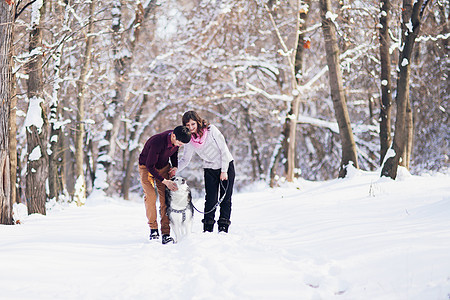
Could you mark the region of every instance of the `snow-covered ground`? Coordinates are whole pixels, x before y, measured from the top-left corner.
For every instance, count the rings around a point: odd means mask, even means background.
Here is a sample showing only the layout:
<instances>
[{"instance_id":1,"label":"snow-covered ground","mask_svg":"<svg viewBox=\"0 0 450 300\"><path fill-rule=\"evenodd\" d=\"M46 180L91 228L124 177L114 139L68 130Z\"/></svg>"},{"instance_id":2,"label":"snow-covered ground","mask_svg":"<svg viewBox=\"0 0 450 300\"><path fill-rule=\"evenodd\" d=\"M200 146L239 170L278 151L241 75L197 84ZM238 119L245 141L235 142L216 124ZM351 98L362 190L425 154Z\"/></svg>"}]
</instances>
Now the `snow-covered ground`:
<instances>
[{"instance_id":1,"label":"snow-covered ground","mask_svg":"<svg viewBox=\"0 0 450 300\"><path fill-rule=\"evenodd\" d=\"M379 179L376 172L352 171L349 178L320 182L298 181L272 190L261 184L257 184L234 196L230 234L202 233L201 215L197 214L192 235L176 244L164 245L148 240L148 230L142 201L128 201L91 196L83 208L54 206L46 215L21 216L22 225L0 227L0 299L271 299L422 299L450 300L450 175L416 176L403 175L399 181ZM201 208L202 199L196 199L195 204Z\"/></svg>"}]
</instances>

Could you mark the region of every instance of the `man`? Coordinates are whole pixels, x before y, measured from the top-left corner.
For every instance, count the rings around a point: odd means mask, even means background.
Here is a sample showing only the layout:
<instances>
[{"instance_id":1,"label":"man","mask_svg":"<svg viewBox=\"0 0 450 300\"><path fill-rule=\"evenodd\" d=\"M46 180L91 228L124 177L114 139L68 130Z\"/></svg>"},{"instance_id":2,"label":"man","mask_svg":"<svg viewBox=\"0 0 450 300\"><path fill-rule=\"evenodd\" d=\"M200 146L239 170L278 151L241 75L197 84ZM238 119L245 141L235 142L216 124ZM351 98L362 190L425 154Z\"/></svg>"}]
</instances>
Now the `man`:
<instances>
[{"instance_id":1,"label":"man","mask_svg":"<svg viewBox=\"0 0 450 300\"><path fill-rule=\"evenodd\" d=\"M165 188L175 191L178 189L175 183L168 179L174 175L174 170L170 168L169 159L173 168L178 167L178 150L180 146L189 142L191 137L191 134L188 128L184 126L177 126L174 130L170 130L154 135L147 140L139 157L139 168L140 180L144 190L146 214L150 228L150 240L159 238L157 218L156 203L157 196L155 191L155 187L159 195L161 223L162 244L166 244L174 241L170 234L170 227L168 217L166 213L165 194Z\"/></svg>"}]
</instances>

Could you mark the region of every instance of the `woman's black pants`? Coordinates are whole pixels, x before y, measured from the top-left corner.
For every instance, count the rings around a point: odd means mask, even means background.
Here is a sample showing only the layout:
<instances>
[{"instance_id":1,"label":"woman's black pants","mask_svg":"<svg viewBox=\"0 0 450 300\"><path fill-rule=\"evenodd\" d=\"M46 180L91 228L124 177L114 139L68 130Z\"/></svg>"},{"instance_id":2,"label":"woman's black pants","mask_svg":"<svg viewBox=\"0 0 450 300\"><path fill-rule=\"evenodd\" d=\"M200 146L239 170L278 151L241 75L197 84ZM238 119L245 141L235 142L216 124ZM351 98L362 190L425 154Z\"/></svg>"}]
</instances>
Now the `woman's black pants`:
<instances>
[{"instance_id":1,"label":"woman's black pants","mask_svg":"<svg viewBox=\"0 0 450 300\"><path fill-rule=\"evenodd\" d=\"M214 224L215 214L215 209L209 213L214 207L217 204L218 200L224 197L220 205L220 209L219 222L223 221L229 224L230 220L231 210L231 201L235 177L235 173L234 164L232 160L229 164L228 173L228 180L220 182L221 169L204 169L205 188L206 192L205 201L205 212L209 212L208 214L205 214L203 222L205 224ZM220 189L220 198L218 198L219 191Z\"/></svg>"}]
</instances>

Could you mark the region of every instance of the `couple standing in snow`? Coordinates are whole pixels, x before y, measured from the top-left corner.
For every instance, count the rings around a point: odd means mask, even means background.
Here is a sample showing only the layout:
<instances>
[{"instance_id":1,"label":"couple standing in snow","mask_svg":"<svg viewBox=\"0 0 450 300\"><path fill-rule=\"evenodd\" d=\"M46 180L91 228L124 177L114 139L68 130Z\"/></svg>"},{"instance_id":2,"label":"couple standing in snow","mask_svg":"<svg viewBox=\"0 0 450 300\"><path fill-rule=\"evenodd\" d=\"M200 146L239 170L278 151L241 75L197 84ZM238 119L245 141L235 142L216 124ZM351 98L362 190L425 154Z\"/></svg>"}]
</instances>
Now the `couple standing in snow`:
<instances>
[{"instance_id":1,"label":"couple standing in snow","mask_svg":"<svg viewBox=\"0 0 450 300\"><path fill-rule=\"evenodd\" d=\"M165 188L176 190L176 184L169 179L188 165L194 153L197 153L203 162L205 185L205 204L204 209L205 213L203 221L203 232L212 232L215 222L215 208L219 195L222 200L220 204L220 214L217 222L219 232L227 232L230 224L231 206L231 199L235 176L233 158L229 150L224 137L217 127L203 119L194 111L187 111L182 118L182 126L154 135L148 139L139 157L139 170L141 183L144 189L146 214L150 228L150 240L159 238L156 207L156 194L155 187L158 192L160 199L161 231L163 244L174 241L170 236L169 220L166 213L165 194ZM184 144L183 158L178 162L178 148Z\"/></svg>"}]
</instances>

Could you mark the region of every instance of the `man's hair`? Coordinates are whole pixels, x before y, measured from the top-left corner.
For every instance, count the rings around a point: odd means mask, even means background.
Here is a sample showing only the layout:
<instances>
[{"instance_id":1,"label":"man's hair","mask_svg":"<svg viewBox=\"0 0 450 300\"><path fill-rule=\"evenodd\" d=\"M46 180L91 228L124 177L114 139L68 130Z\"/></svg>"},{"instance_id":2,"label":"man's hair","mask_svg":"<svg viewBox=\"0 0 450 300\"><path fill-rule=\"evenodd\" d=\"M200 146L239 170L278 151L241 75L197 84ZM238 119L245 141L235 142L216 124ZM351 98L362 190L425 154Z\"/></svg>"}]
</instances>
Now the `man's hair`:
<instances>
[{"instance_id":1,"label":"man's hair","mask_svg":"<svg viewBox=\"0 0 450 300\"><path fill-rule=\"evenodd\" d=\"M191 138L191 134L189 129L185 126L177 126L173 131L177 140L180 141L185 144L189 142Z\"/></svg>"}]
</instances>

